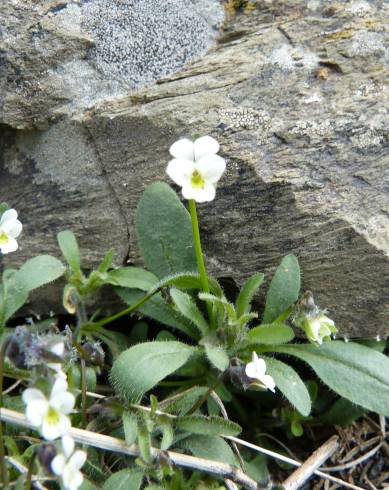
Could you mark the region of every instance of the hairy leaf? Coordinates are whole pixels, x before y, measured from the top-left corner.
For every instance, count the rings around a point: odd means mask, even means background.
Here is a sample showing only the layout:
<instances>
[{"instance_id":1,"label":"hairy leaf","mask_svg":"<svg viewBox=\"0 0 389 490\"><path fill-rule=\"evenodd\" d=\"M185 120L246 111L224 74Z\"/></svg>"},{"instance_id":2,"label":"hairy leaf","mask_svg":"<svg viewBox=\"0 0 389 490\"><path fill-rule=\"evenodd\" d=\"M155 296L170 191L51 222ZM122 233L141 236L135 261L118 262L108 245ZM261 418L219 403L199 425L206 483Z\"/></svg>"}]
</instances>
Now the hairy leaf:
<instances>
[{"instance_id":1,"label":"hairy leaf","mask_svg":"<svg viewBox=\"0 0 389 490\"><path fill-rule=\"evenodd\" d=\"M136 226L138 237L138 243L147 269L156 274L159 278L179 272L197 270L197 263L194 249L190 215L173 190L166 183L158 182L147 187L139 202L136 213Z\"/></svg>"},{"instance_id":2,"label":"hairy leaf","mask_svg":"<svg viewBox=\"0 0 389 490\"><path fill-rule=\"evenodd\" d=\"M123 427L125 436L125 440L127 444L127 445L131 446L136 441L137 437L137 430L138 428L137 419L136 415L130 412L123 412L122 418L123 422Z\"/></svg>"},{"instance_id":3,"label":"hairy leaf","mask_svg":"<svg viewBox=\"0 0 389 490\"><path fill-rule=\"evenodd\" d=\"M270 350L292 355L301 359L310 365L319 377L332 389L343 397L356 404L383 415L389 416L389 358L374 350L352 342L333 341L324 343L320 346L302 344L294 345L272 346Z\"/></svg>"},{"instance_id":4,"label":"hairy leaf","mask_svg":"<svg viewBox=\"0 0 389 490\"><path fill-rule=\"evenodd\" d=\"M237 460L231 448L225 440L219 436L195 435L188 438L180 444L181 446L190 451L194 456L211 460L218 461L234 465L237 465Z\"/></svg>"},{"instance_id":5,"label":"hairy leaf","mask_svg":"<svg viewBox=\"0 0 389 490\"><path fill-rule=\"evenodd\" d=\"M239 317L246 313L250 312L250 306L254 296L258 290L262 283L264 279L264 274L260 273L256 273L248 279L242 288L240 292L236 301L236 308L237 316Z\"/></svg>"},{"instance_id":6,"label":"hairy leaf","mask_svg":"<svg viewBox=\"0 0 389 490\"><path fill-rule=\"evenodd\" d=\"M202 335L206 335L209 329L209 325L196 305L188 294L184 293L177 289L171 289L170 294L177 308L183 316L192 322L198 328Z\"/></svg>"},{"instance_id":7,"label":"hairy leaf","mask_svg":"<svg viewBox=\"0 0 389 490\"><path fill-rule=\"evenodd\" d=\"M277 387L289 401L301 414L305 416L309 415L311 408L311 401L309 393L304 383L294 369L277 359L266 357L267 373L273 377Z\"/></svg>"},{"instance_id":8,"label":"hairy leaf","mask_svg":"<svg viewBox=\"0 0 389 490\"><path fill-rule=\"evenodd\" d=\"M218 345L214 345L210 343L204 343L205 351L208 358L212 365L221 371L225 371L229 364L229 358L227 353L225 349Z\"/></svg>"},{"instance_id":9,"label":"hairy leaf","mask_svg":"<svg viewBox=\"0 0 389 490\"><path fill-rule=\"evenodd\" d=\"M136 267L124 267L116 269L109 272L106 282L113 285L127 288L136 289L144 291L148 291L152 289L158 282L158 278L153 273L149 272L144 269Z\"/></svg>"},{"instance_id":10,"label":"hairy leaf","mask_svg":"<svg viewBox=\"0 0 389 490\"><path fill-rule=\"evenodd\" d=\"M117 393L124 398L128 399L133 402L139 401L144 394L151 389L163 379L185 364L195 350L196 349L178 341L167 341L165 342L149 342L138 344L123 352L114 363L111 372L111 381Z\"/></svg>"},{"instance_id":11,"label":"hairy leaf","mask_svg":"<svg viewBox=\"0 0 389 490\"><path fill-rule=\"evenodd\" d=\"M241 427L236 423L221 417L208 417L201 415L190 415L186 416L180 417L175 420L175 424L177 428L196 434L206 434L210 436L216 435L235 436L241 432Z\"/></svg>"},{"instance_id":12,"label":"hairy leaf","mask_svg":"<svg viewBox=\"0 0 389 490\"><path fill-rule=\"evenodd\" d=\"M249 331L247 335L247 339L250 343L255 344L276 345L290 342L295 336L292 328L286 325L273 323L269 325L261 325L253 328Z\"/></svg>"},{"instance_id":13,"label":"hairy leaf","mask_svg":"<svg viewBox=\"0 0 389 490\"><path fill-rule=\"evenodd\" d=\"M272 279L267 295L263 323L271 323L275 320L298 299L300 288L300 270L297 258L291 254L283 258Z\"/></svg>"}]
</instances>

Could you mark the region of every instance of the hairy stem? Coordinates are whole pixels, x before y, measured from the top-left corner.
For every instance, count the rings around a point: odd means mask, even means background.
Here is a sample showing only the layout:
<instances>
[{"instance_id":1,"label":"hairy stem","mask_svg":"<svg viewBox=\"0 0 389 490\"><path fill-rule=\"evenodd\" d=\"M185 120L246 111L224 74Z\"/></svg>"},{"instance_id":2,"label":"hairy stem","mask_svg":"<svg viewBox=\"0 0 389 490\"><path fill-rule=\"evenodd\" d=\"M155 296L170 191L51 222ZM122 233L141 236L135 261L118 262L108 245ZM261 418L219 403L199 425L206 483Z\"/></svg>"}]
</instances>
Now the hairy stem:
<instances>
[{"instance_id":1,"label":"hairy stem","mask_svg":"<svg viewBox=\"0 0 389 490\"><path fill-rule=\"evenodd\" d=\"M202 250L199 227L196 205L195 201L192 199L188 201L189 205L189 209L191 217L192 229L196 256L199 273L203 291L209 293L210 291L208 279ZM207 307L209 319L213 327L214 325L214 319L212 309L212 305L207 301Z\"/></svg>"},{"instance_id":2,"label":"hairy stem","mask_svg":"<svg viewBox=\"0 0 389 490\"><path fill-rule=\"evenodd\" d=\"M86 405L87 401L86 396L87 390L86 369L85 359L81 358L80 362L81 364L81 397L82 419L82 427L85 428L87 424L87 418Z\"/></svg>"},{"instance_id":3,"label":"hairy stem","mask_svg":"<svg viewBox=\"0 0 389 490\"><path fill-rule=\"evenodd\" d=\"M26 477L25 490L31 490L31 486L33 471L36 456L36 452L34 451L31 457L28 467L28 471Z\"/></svg>"}]
</instances>

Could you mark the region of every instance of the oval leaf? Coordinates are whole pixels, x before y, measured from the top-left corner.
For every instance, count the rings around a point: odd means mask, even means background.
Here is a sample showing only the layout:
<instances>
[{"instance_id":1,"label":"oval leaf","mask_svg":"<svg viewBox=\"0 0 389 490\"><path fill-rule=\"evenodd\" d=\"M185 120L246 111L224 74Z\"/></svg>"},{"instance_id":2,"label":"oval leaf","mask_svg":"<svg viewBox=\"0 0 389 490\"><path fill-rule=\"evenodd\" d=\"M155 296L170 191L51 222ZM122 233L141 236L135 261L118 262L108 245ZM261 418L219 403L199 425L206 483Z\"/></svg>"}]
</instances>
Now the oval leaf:
<instances>
[{"instance_id":1,"label":"oval leaf","mask_svg":"<svg viewBox=\"0 0 389 490\"><path fill-rule=\"evenodd\" d=\"M323 382L340 395L356 404L385 416L389 416L389 358L374 350L358 344L350 342L332 341L319 346L303 344L295 345L272 346L272 351L293 355L301 359L310 365Z\"/></svg>"},{"instance_id":2,"label":"oval leaf","mask_svg":"<svg viewBox=\"0 0 389 490\"><path fill-rule=\"evenodd\" d=\"M15 280L26 290L31 291L57 279L65 273L65 268L59 260L49 255L41 255L28 260L15 274Z\"/></svg>"},{"instance_id":3,"label":"oval leaf","mask_svg":"<svg viewBox=\"0 0 389 490\"><path fill-rule=\"evenodd\" d=\"M221 417L211 416L213 417L208 417L200 415L190 415L177 418L174 422L176 427L182 430L201 435L206 434L209 436L221 435L226 436L236 436L242 431L241 427L236 423Z\"/></svg>"},{"instance_id":4,"label":"oval leaf","mask_svg":"<svg viewBox=\"0 0 389 490\"><path fill-rule=\"evenodd\" d=\"M197 263L193 243L193 239L190 215L170 186L165 183L157 182L146 188L139 202L136 213L136 226L138 237L138 243L147 269L156 274L159 278L179 272L197 270Z\"/></svg>"},{"instance_id":5,"label":"oval leaf","mask_svg":"<svg viewBox=\"0 0 389 490\"><path fill-rule=\"evenodd\" d=\"M144 291L148 291L152 289L158 281L158 277L144 269L136 267L122 267L109 272L107 277L106 282L110 284L127 288L131 288L138 289Z\"/></svg>"},{"instance_id":6,"label":"oval leaf","mask_svg":"<svg viewBox=\"0 0 389 490\"><path fill-rule=\"evenodd\" d=\"M272 279L267 295L266 303L263 321L265 323L271 323L275 320L293 304L298 299L300 288L300 270L297 258L291 254L286 256L278 267Z\"/></svg>"},{"instance_id":7,"label":"oval leaf","mask_svg":"<svg viewBox=\"0 0 389 490\"><path fill-rule=\"evenodd\" d=\"M148 342L139 344L134 346L120 354L114 363L111 372L111 381L117 393L124 398L128 399L133 402L138 402L147 391L151 389L163 379L185 364L195 349L183 343L176 341L168 341L164 342Z\"/></svg>"},{"instance_id":8,"label":"oval leaf","mask_svg":"<svg viewBox=\"0 0 389 490\"><path fill-rule=\"evenodd\" d=\"M75 236L73 232L69 230L61 231L57 236L57 240L62 253L72 270L76 271L80 269L80 253L77 241Z\"/></svg>"},{"instance_id":9,"label":"oval leaf","mask_svg":"<svg viewBox=\"0 0 389 490\"><path fill-rule=\"evenodd\" d=\"M276 345L290 342L295 336L292 328L286 325L273 323L269 325L261 325L253 328L248 332L247 337L248 341L253 344Z\"/></svg>"},{"instance_id":10,"label":"oval leaf","mask_svg":"<svg viewBox=\"0 0 389 490\"><path fill-rule=\"evenodd\" d=\"M214 366L221 371L225 371L229 365L229 358L227 353L223 347L215 345L208 343L204 344L206 354L209 360L212 364Z\"/></svg>"},{"instance_id":11,"label":"oval leaf","mask_svg":"<svg viewBox=\"0 0 389 490\"><path fill-rule=\"evenodd\" d=\"M305 416L309 415L311 408L311 401L309 393L304 383L296 372L296 371L286 364L276 359L266 357L267 374L272 375L277 387L289 401L301 414Z\"/></svg>"},{"instance_id":12,"label":"oval leaf","mask_svg":"<svg viewBox=\"0 0 389 490\"><path fill-rule=\"evenodd\" d=\"M124 469L117 472L110 476L105 482L101 490L139 490L142 482L143 476L143 472L132 469Z\"/></svg>"}]
</instances>

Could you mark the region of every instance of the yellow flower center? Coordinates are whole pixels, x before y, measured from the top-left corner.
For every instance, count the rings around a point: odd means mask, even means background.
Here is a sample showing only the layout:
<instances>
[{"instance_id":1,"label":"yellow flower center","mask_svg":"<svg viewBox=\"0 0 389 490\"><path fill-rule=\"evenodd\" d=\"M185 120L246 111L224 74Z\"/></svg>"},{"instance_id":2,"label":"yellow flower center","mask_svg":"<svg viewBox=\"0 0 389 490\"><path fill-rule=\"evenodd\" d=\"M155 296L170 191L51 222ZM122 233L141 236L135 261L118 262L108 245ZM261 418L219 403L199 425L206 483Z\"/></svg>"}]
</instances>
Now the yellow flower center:
<instances>
[{"instance_id":1,"label":"yellow flower center","mask_svg":"<svg viewBox=\"0 0 389 490\"><path fill-rule=\"evenodd\" d=\"M58 424L60 419L58 411L52 407L49 407L45 418L46 418L47 423L51 425L55 425Z\"/></svg>"},{"instance_id":2,"label":"yellow flower center","mask_svg":"<svg viewBox=\"0 0 389 490\"><path fill-rule=\"evenodd\" d=\"M200 189L204 188L205 182L205 181L200 173L196 170L192 173L191 179L191 183L194 188Z\"/></svg>"},{"instance_id":3,"label":"yellow flower center","mask_svg":"<svg viewBox=\"0 0 389 490\"><path fill-rule=\"evenodd\" d=\"M0 231L0 244L5 244L9 241L9 237L8 236L4 231Z\"/></svg>"}]
</instances>

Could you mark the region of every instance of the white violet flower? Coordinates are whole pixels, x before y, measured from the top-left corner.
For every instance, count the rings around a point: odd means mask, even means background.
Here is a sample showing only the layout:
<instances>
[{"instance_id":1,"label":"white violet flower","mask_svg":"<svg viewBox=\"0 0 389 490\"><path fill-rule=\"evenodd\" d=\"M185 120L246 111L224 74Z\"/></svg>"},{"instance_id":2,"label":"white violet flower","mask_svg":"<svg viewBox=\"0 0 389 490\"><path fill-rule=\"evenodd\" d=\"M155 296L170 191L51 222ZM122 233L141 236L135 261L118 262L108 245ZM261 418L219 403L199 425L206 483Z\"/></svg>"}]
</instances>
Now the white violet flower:
<instances>
[{"instance_id":1,"label":"white violet flower","mask_svg":"<svg viewBox=\"0 0 389 490\"><path fill-rule=\"evenodd\" d=\"M47 440L53 440L66 434L71 429L71 423L68 414L72 411L75 404L75 398L73 394L67 391L68 386L66 380L61 377L57 377L51 391L50 397L48 400L41 390L34 388L29 388L24 391L22 396L23 400L26 405L26 417L35 427L39 427L43 438Z\"/></svg>"},{"instance_id":2,"label":"white violet flower","mask_svg":"<svg viewBox=\"0 0 389 490\"><path fill-rule=\"evenodd\" d=\"M256 352L252 352L252 361L248 363L245 367L245 372L248 377L256 380L253 384L258 386L260 388L268 389L274 392L276 384L272 376L266 374L266 364L265 360L257 356Z\"/></svg>"},{"instance_id":3,"label":"white violet flower","mask_svg":"<svg viewBox=\"0 0 389 490\"><path fill-rule=\"evenodd\" d=\"M177 184L182 187L182 194L185 199L192 199L199 203L211 201L215 198L216 190L216 185L224 172L226 167L226 161L216 153L219 151L219 144L215 139L209 136L204 136L197 139L193 142L188 139L180 139L171 146L169 150L174 159L170 161L167 167L167 173L172 180Z\"/></svg>"},{"instance_id":4,"label":"white violet flower","mask_svg":"<svg viewBox=\"0 0 389 490\"><path fill-rule=\"evenodd\" d=\"M79 471L86 461L87 455L85 451L79 450L74 451L75 445L74 440L68 435L62 436L62 449L63 453L57 454L53 459L51 463L51 468L53 473L61 477L62 483L65 490L77 490L82 485L83 479L83 474Z\"/></svg>"},{"instance_id":5,"label":"white violet flower","mask_svg":"<svg viewBox=\"0 0 389 490\"><path fill-rule=\"evenodd\" d=\"M16 239L20 234L22 230L22 224L17 218L18 215L16 209L7 209L2 215L0 221L0 253L5 254L16 251L18 248L18 244Z\"/></svg>"}]
</instances>

